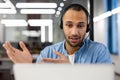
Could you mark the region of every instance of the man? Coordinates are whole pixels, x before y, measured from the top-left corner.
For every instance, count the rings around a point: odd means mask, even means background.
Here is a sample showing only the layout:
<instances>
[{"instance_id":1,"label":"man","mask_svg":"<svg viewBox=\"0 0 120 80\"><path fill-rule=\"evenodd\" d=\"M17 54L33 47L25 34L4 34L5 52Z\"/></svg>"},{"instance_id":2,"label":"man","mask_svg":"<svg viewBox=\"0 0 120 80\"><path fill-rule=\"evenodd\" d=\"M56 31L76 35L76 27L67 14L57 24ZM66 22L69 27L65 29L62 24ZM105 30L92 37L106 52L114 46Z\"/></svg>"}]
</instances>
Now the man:
<instances>
[{"instance_id":1,"label":"man","mask_svg":"<svg viewBox=\"0 0 120 80\"><path fill-rule=\"evenodd\" d=\"M86 33L88 32L90 27L89 26L89 15L86 9L82 6L78 4L72 4L66 8L65 9L61 17L61 26L60 26L63 30L65 36L65 40L61 42L55 44L47 47L43 50L41 52L39 56L38 57L36 62L39 63L43 62L46 63L70 63L72 64L79 63L77 64L82 63L111 63L111 61L110 54L108 50L104 45L100 43L94 42L86 38L85 37ZM11 60L15 63L32 63L32 58L30 53L28 49L27 49L22 41L19 42L20 46L22 49L22 51L19 50L11 46L12 45L8 42L7 42L2 46L5 48L8 55Z\"/></svg>"}]
</instances>

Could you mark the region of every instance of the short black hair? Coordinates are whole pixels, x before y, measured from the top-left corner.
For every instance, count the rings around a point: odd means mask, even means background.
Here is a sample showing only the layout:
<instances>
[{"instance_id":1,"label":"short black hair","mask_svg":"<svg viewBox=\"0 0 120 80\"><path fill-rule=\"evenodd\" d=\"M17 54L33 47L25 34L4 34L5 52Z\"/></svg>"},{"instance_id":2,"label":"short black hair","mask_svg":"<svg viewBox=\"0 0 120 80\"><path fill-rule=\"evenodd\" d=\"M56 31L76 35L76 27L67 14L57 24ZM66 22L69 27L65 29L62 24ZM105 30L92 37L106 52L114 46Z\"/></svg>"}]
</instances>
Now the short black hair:
<instances>
[{"instance_id":1,"label":"short black hair","mask_svg":"<svg viewBox=\"0 0 120 80\"><path fill-rule=\"evenodd\" d=\"M63 11L61 15L60 22L60 28L63 29L63 21L62 20L65 13L70 9L77 11L82 11L80 10L84 11L87 18L88 23L89 24L89 14L86 8L79 4L75 3L75 4L68 5ZM87 26L87 31L86 32L90 31L89 30L89 26L88 24Z\"/></svg>"}]
</instances>

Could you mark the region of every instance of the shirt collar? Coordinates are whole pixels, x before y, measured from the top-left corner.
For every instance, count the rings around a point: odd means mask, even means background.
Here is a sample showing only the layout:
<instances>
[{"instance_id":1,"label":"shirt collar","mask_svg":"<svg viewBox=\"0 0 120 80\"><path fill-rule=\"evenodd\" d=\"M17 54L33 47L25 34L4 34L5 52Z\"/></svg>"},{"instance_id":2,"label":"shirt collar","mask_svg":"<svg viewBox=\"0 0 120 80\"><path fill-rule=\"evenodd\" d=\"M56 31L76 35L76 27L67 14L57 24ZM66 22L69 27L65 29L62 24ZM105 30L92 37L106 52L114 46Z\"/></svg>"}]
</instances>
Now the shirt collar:
<instances>
[{"instance_id":1,"label":"shirt collar","mask_svg":"<svg viewBox=\"0 0 120 80\"><path fill-rule=\"evenodd\" d=\"M63 43L63 51L65 54L65 56L67 56L67 52L64 45L65 45L65 41L67 40L64 40ZM87 39L85 39L87 38L83 39L83 41L81 45L79 46L81 46L79 50L78 51L82 48L83 48Z\"/></svg>"}]
</instances>

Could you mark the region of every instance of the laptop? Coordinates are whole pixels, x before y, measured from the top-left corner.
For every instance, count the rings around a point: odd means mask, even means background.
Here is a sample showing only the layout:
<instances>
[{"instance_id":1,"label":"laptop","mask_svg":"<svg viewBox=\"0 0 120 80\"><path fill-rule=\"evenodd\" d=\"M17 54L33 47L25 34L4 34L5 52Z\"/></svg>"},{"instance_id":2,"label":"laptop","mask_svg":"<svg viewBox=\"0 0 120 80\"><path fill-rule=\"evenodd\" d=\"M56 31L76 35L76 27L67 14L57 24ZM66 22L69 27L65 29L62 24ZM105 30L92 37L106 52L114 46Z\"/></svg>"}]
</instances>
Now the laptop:
<instances>
[{"instance_id":1,"label":"laptop","mask_svg":"<svg viewBox=\"0 0 120 80\"><path fill-rule=\"evenodd\" d=\"M114 80L114 69L112 65L104 64L79 64L75 65L67 64L15 64L13 67L14 74L15 80Z\"/></svg>"}]
</instances>

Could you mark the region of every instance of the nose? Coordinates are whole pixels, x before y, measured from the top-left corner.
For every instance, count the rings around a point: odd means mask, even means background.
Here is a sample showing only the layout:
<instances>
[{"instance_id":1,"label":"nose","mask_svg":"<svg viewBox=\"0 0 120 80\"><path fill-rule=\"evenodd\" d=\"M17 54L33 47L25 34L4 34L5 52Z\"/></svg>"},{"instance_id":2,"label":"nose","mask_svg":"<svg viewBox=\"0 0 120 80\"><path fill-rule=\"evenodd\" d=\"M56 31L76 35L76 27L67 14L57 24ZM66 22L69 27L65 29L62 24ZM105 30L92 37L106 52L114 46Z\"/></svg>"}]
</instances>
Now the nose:
<instances>
[{"instance_id":1,"label":"nose","mask_svg":"<svg viewBox=\"0 0 120 80\"><path fill-rule=\"evenodd\" d=\"M71 34L74 35L78 35L78 29L75 27L74 26L71 30Z\"/></svg>"}]
</instances>

